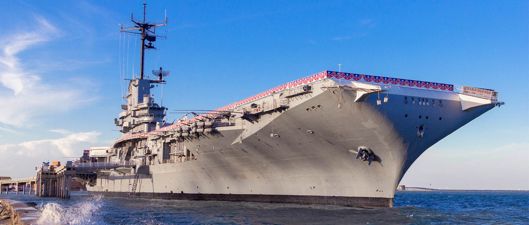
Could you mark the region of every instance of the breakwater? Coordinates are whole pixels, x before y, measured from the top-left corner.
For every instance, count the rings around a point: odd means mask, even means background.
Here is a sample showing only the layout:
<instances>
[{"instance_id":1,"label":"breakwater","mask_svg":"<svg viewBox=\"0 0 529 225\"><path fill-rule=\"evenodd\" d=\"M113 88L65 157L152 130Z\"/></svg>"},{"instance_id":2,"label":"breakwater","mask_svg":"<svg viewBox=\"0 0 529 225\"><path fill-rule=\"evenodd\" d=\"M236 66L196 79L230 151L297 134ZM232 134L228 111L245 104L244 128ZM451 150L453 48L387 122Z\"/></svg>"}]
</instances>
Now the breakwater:
<instances>
[{"instance_id":1,"label":"breakwater","mask_svg":"<svg viewBox=\"0 0 529 225\"><path fill-rule=\"evenodd\" d=\"M11 200L0 200L0 225L9 224L21 225L30 224L34 224L39 217L40 213L35 206L36 204L27 203Z\"/></svg>"}]
</instances>

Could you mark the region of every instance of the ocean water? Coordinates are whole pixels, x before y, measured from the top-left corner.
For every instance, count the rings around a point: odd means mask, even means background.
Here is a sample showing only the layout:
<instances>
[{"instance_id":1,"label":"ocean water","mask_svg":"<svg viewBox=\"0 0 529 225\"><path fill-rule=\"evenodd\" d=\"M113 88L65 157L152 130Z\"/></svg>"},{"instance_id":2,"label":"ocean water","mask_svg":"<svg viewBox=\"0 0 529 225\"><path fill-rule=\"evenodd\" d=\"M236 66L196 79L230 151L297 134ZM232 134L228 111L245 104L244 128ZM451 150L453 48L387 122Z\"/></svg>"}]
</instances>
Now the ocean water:
<instances>
[{"instance_id":1,"label":"ocean water","mask_svg":"<svg viewBox=\"0 0 529 225\"><path fill-rule=\"evenodd\" d=\"M115 198L78 194L67 200L48 198L38 198L26 195L0 195L0 198L6 198L37 203L37 207L43 212L37 224L298 224L302 225L309 224L529 224L529 192L485 191L435 191L431 192L398 192L395 197L395 208L372 209L352 208L333 206L234 202L155 200L124 198Z\"/></svg>"}]
</instances>

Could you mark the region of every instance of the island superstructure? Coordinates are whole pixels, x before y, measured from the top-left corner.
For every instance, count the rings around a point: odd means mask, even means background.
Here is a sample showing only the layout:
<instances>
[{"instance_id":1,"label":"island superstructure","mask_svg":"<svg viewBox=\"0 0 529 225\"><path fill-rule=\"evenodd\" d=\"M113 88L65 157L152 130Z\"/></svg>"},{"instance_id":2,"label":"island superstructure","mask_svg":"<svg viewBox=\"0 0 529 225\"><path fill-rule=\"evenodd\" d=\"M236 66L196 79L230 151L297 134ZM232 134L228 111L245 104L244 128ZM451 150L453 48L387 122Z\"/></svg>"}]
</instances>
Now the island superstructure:
<instances>
[{"instance_id":1,"label":"island superstructure","mask_svg":"<svg viewBox=\"0 0 529 225\"><path fill-rule=\"evenodd\" d=\"M457 88L448 84L345 72L323 71L279 86L215 110L194 113L193 118L183 118L173 123L165 122L166 108L156 102L150 92L157 84L166 83L163 68L155 71L156 79L146 79L143 75L144 48L152 47L156 39L152 28L158 25L133 20L142 39L140 76L129 81L126 103L115 122L123 134L107 151L103 164L123 165L97 171L97 177L88 182L87 190L113 196L137 196L150 198L308 203L371 207L391 207L397 185L412 163L429 147L472 120L498 105L497 92L489 89L466 87Z\"/></svg>"}]
</instances>

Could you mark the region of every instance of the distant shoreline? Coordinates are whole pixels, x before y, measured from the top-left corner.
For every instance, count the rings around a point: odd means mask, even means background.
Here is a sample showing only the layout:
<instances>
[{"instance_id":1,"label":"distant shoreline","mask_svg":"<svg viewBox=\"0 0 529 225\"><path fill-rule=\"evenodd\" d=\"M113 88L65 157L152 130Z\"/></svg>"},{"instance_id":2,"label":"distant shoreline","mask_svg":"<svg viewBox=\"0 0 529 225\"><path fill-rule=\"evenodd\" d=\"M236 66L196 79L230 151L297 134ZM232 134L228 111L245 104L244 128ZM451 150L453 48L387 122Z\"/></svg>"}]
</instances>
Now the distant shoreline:
<instances>
[{"instance_id":1,"label":"distant shoreline","mask_svg":"<svg viewBox=\"0 0 529 225\"><path fill-rule=\"evenodd\" d=\"M437 191L456 192L529 192L529 190L492 190L488 189L484 190L474 189L447 189L435 188L415 187L406 187L404 190L399 188L398 187L397 192L428 192Z\"/></svg>"}]
</instances>

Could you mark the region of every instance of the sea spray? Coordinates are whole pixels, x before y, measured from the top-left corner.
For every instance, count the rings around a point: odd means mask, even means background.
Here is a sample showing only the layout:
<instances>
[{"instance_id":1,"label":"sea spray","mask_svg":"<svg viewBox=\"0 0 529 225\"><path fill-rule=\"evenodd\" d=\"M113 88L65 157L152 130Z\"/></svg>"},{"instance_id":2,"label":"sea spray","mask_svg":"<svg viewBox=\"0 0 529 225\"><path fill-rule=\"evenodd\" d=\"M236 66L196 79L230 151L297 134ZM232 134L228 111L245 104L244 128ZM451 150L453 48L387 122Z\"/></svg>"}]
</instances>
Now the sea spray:
<instances>
[{"instance_id":1,"label":"sea spray","mask_svg":"<svg viewBox=\"0 0 529 225\"><path fill-rule=\"evenodd\" d=\"M87 199L85 201L69 206L63 206L56 203L48 203L42 206L42 211L41 215L37 221L37 224L47 225L50 224L96 224L95 218L94 216L101 207L102 203L102 197L98 195Z\"/></svg>"}]
</instances>

